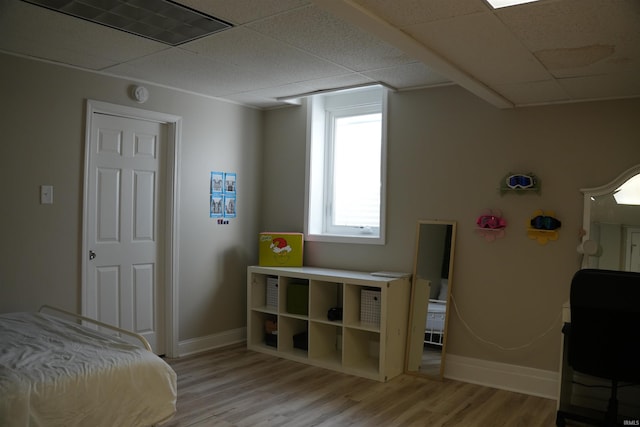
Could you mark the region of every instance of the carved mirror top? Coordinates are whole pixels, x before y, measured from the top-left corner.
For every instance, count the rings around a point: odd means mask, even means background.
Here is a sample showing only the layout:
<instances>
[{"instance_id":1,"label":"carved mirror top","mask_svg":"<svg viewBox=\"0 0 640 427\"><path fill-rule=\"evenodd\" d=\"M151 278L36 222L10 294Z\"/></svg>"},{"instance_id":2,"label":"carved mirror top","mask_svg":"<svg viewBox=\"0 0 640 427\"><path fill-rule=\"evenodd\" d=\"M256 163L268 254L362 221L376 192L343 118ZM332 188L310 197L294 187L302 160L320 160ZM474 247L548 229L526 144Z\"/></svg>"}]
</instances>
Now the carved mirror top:
<instances>
[{"instance_id":1,"label":"carved mirror top","mask_svg":"<svg viewBox=\"0 0 640 427\"><path fill-rule=\"evenodd\" d=\"M640 174L640 165L637 165L630 168L622 173L612 181L604 185L598 187L581 189L585 196L600 196L604 195L611 194L625 182L639 174Z\"/></svg>"}]
</instances>

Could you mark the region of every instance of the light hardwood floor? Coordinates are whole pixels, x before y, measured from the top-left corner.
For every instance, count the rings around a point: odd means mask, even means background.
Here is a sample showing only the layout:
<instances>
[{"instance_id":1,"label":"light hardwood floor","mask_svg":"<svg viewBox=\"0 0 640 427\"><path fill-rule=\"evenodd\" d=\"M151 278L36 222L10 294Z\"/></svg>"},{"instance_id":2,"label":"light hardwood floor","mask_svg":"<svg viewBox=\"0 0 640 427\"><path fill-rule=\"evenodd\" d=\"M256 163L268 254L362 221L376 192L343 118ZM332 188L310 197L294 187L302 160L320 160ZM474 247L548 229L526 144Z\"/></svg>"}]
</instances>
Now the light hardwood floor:
<instances>
[{"instance_id":1,"label":"light hardwood floor","mask_svg":"<svg viewBox=\"0 0 640 427\"><path fill-rule=\"evenodd\" d=\"M276 426L280 427L327 426L450 426L479 427L554 426L556 402L552 400L450 380L438 381L403 374L384 384L246 350L245 346L234 346L180 359L166 359L178 374L178 392L177 415L163 427L192 426Z\"/></svg>"}]
</instances>

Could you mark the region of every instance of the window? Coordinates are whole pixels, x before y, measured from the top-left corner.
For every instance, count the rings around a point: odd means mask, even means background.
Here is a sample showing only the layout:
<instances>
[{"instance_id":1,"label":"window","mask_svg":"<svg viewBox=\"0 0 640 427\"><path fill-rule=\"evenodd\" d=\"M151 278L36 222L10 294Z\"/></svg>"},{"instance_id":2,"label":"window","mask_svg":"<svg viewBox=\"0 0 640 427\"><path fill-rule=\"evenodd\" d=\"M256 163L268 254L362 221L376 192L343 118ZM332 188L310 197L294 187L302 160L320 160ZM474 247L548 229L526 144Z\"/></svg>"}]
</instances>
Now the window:
<instances>
[{"instance_id":1,"label":"window","mask_svg":"<svg viewBox=\"0 0 640 427\"><path fill-rule=\"evenodd\" d=\"M309 113L307 151L307 178L305 216L305 234L307 240L320 241L384 244L384 232L386 133L386 92L382 87L376 86L319 95L315 95L308 100Z\"/></svg>"}]
</instances>

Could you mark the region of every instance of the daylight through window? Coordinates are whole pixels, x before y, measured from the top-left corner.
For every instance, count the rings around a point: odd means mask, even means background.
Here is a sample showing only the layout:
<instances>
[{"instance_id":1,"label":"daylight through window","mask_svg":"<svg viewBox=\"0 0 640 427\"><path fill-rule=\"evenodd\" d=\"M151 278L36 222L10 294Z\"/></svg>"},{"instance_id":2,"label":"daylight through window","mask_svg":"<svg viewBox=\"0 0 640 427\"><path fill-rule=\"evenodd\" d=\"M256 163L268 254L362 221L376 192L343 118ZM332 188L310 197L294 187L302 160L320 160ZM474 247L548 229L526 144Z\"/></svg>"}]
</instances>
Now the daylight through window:
<instances>
[{"instance_id":1,"label":"daylight through window","mask_svg":"<svg viewBox=\"0 0 640 427\"><path fill-rule=\"evenodd\" d=\"M385 129L385 90L378 87L313 96L308 103L310 109L307 176L306 233L308 240L371 243L384 244L384 190L386 142Z\"/></svg>"},{"instance_id":2,"label":"daylight through window","mask_svg":"<svg viewBox=\"0 0 640 427\"><path fill-rule=\"evenodd\" d=\"M333 175L333 196L330 201L333 207L333 225L346 226L379 227L380 218L380 201L381 113L339 118L335 120L334 151L333 162L334 166Z\"/></svg>"}]
</instances>

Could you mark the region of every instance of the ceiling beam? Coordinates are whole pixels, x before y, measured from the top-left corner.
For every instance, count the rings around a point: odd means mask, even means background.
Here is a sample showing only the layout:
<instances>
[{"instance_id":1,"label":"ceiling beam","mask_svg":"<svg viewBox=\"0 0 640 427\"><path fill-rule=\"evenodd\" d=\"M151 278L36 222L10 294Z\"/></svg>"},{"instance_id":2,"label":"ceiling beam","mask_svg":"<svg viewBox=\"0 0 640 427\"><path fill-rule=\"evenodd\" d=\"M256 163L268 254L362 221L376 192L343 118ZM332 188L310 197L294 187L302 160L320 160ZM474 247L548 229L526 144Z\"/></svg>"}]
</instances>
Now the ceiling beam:
<instances>
[{"instance_id":1,"label":"ceiling beam","mask_svg":"<svg viewBox=\"0 0 640 427\"><path fill-rule=\"evenodd\" d=\"M318 7L372 34L420 61L440 74L495 106L499 108L513 108L514 104L504 97L436 52L366 9L350 0L313 0Z\"/></svg>"}]
</instances>

